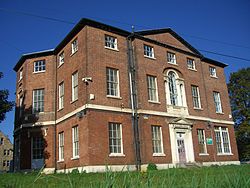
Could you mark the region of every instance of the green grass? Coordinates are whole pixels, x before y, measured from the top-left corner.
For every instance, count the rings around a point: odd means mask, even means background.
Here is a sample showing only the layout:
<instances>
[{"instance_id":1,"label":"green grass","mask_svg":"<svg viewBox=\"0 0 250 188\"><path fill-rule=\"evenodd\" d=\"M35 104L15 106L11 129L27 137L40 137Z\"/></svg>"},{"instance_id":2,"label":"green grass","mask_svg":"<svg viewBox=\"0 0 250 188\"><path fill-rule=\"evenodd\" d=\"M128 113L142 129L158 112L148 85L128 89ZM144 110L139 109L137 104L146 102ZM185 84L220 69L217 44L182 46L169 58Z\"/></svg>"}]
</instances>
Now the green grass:
<instances>
[{"instance_id":1,"label":"green grass","mask_svg":"<svg viewBox=\"0 0 250 188\"><path fill-rule=\"evenodd\" d=\"M146 187L155 188L165 187L172 188L170 187L177 188L187 187L194 188L202 187L209 188L218 188L222 187L229 188L250 188L250 165L239 165L241 166L232 165L230 166L225 166L217 167L219 166L196 168L190 168L186 169L178 168L163 170L144 172L112 172L108 171L105 173L82 173L60 174L55 174L45 175L38 172L26 173L0 174L0 187L7 188L19 188L60 187L88 187L113 188L117 187L122 188L142 188Z\"/></svg>"}]
</instances>

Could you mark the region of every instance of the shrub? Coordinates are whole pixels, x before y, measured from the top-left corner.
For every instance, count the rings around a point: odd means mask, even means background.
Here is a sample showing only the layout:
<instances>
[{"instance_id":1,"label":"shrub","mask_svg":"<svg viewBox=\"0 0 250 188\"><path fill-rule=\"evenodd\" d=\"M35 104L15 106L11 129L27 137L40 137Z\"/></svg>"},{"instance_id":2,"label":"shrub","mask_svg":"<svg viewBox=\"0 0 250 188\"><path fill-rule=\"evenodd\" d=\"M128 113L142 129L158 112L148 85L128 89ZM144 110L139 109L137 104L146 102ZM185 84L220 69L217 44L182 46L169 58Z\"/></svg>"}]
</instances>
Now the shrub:
<instances>
[{"instance_id":1,"label":"shrub","mask_svg":"<svg viewBox=\"0 0 250 188\"><path fill-rule=\"evenodd\" d=\"M71 172L71 174L79 174L79 170L76 168L77 169L73 169Z\"/></svg>"},{"instance_id":2,"label":"shrub","mask_svg":"<svg viewBox=\"0 0 250 188\"><path fill-rule=\"evenodd\" d=\"M157 170L157 168L156 164L150 163L149 163L147 167L147 171Z\"/></svg>"}]
</instances>

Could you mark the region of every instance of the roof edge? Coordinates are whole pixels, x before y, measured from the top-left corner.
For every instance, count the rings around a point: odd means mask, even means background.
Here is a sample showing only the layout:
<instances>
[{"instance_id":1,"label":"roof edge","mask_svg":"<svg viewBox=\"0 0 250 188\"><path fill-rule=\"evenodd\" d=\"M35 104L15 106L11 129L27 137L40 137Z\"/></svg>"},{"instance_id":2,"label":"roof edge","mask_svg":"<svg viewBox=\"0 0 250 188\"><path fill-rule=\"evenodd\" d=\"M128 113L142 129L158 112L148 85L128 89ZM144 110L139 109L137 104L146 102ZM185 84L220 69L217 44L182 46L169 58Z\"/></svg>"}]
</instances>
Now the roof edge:
<instances>
[{"instance_id":1,"label":"roof edge","mask_svg":"<svg viewBox=\"0 0 250 188\"><path fill-rule=\"evenodd\" d=\"M21 57L13 69L13 70L17 72L18 70L22 65L25 60L29 58L32 58L44 56L53 55L54 53L54 49L50 49L46 50L34 52L24 54L23 53Z\"/></svg>"},{"instance_id":2,"label":"roof edge","mask_svg":"<svg viewBox=\"0 0 250 188\"><path fill-rule=\"evenodd\" d=\"M170 28L164 28L160 29L147 30L136 32L137 34L142 35L151 35L156 34L169 33L179 40L181 43L195 53L201 56L202 56L202 54L188 42L178 34Z\"/></svg>"},{"instance_id":3,"label":"roof edge","mask_svg":"<svg viewBox=\"0 0 250 188\"><path fill-rule=\"evenodd\" d=\"M209 58L205 57L204 56L201 60L205 62L210 63L217 66L224 68L228 66L228 64L223 63Z\"/></svg>"},{"instance_id":4,"label":"roof edge","mask_svg":"<svg viewBox=\"0 0 250 188\"><path fill-rule=\"evenodd\" d=\"M75 26L66 36L57 46L55 49L55 53L58 53L72 38L73 37L79 32L87 25L88 26L92 26L92 27L101 29L107 31L111 32L124 36L129 36L131 33L125 30L99 22L88 18L82 18Z\"/></svg>"}]
</instances>

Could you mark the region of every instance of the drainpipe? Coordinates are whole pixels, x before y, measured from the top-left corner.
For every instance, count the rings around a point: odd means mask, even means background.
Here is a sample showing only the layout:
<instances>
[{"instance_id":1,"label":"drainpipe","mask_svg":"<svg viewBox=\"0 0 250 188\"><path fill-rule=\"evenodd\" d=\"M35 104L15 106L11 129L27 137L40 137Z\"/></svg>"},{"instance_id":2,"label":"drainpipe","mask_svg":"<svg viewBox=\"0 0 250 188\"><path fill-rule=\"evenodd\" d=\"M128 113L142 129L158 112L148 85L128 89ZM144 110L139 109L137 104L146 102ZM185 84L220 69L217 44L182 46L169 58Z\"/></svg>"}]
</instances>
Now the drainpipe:
<instances>
[{"instance_id":1,"label":"drainpipe","mask_svg":"<svg viewBox=\"0 0 250 188\"><path fill-rule=\"evenodd\" d=\"M135 68L134 53L132 43L132 38L134 35L134 33L133 33L127 37L128 57L128 61L129 79L130 95L131 99L132 117L132 125L134 138L135 160L136 167L137 171L140 171L141 169L141 164L140 145L139 134L138 119L139 117L137 111L137 96L136 87L135 74L136 70Z\"/></svg>"},{"instance_id":2,"label":"drainpipe","mask_svg":"<svg viewBox=\"0 0 250 188\"><path fill-rule=\"evenodd\" d=\"M56 144L56 134L57 136L56 132L57 132L56 128L57 124L56 126L57 112L57 54L55 54L56 58L55 59L55 83L54 90L55 88L54 97L54 113L55 111L54 115L55 113L54 122L55 122L54 127L54 147L53 145L54 151L54 163L55 173L57 169L57 168L56 151L57 153Z\"/></svg>"}]
</instances>

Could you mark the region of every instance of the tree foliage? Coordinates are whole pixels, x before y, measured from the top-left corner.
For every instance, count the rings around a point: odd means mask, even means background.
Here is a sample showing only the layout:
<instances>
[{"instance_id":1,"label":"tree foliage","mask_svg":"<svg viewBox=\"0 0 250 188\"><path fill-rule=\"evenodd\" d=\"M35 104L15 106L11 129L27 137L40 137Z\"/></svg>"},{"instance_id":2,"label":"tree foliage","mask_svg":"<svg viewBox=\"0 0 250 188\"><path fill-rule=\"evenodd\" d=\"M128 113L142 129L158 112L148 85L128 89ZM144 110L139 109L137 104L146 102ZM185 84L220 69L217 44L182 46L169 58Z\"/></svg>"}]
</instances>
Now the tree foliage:
<instances>
[{"instance_id":1,"label":"tree foliage","mask_svg":"<svg viewBox=\"0 0 250 188\"><path fill-rule=\"evenodd\" d=\"M233 118L235 123L236 136L239 153L240 159L246 158L250 158L250 67L248 68L244 68L236 72L232 73L231 73L229 82L228 87L231 106Z\"/></svg>"},{"instance_id":2,"label":"tree foliage","mask_svg":"<svg viewBox=\"0 0 250 188\"><path fill-rule=\"evenodd\" d=\"M0 90L0 123L4 120L6 116L5 116L7 112L11 111L14 105L14 102L10 101L8 101L9 91L6 89L2 89L4 90ZM3 74L1 71L0 74L0 80L3 76Z\"/></svg>"}]
</instances>

